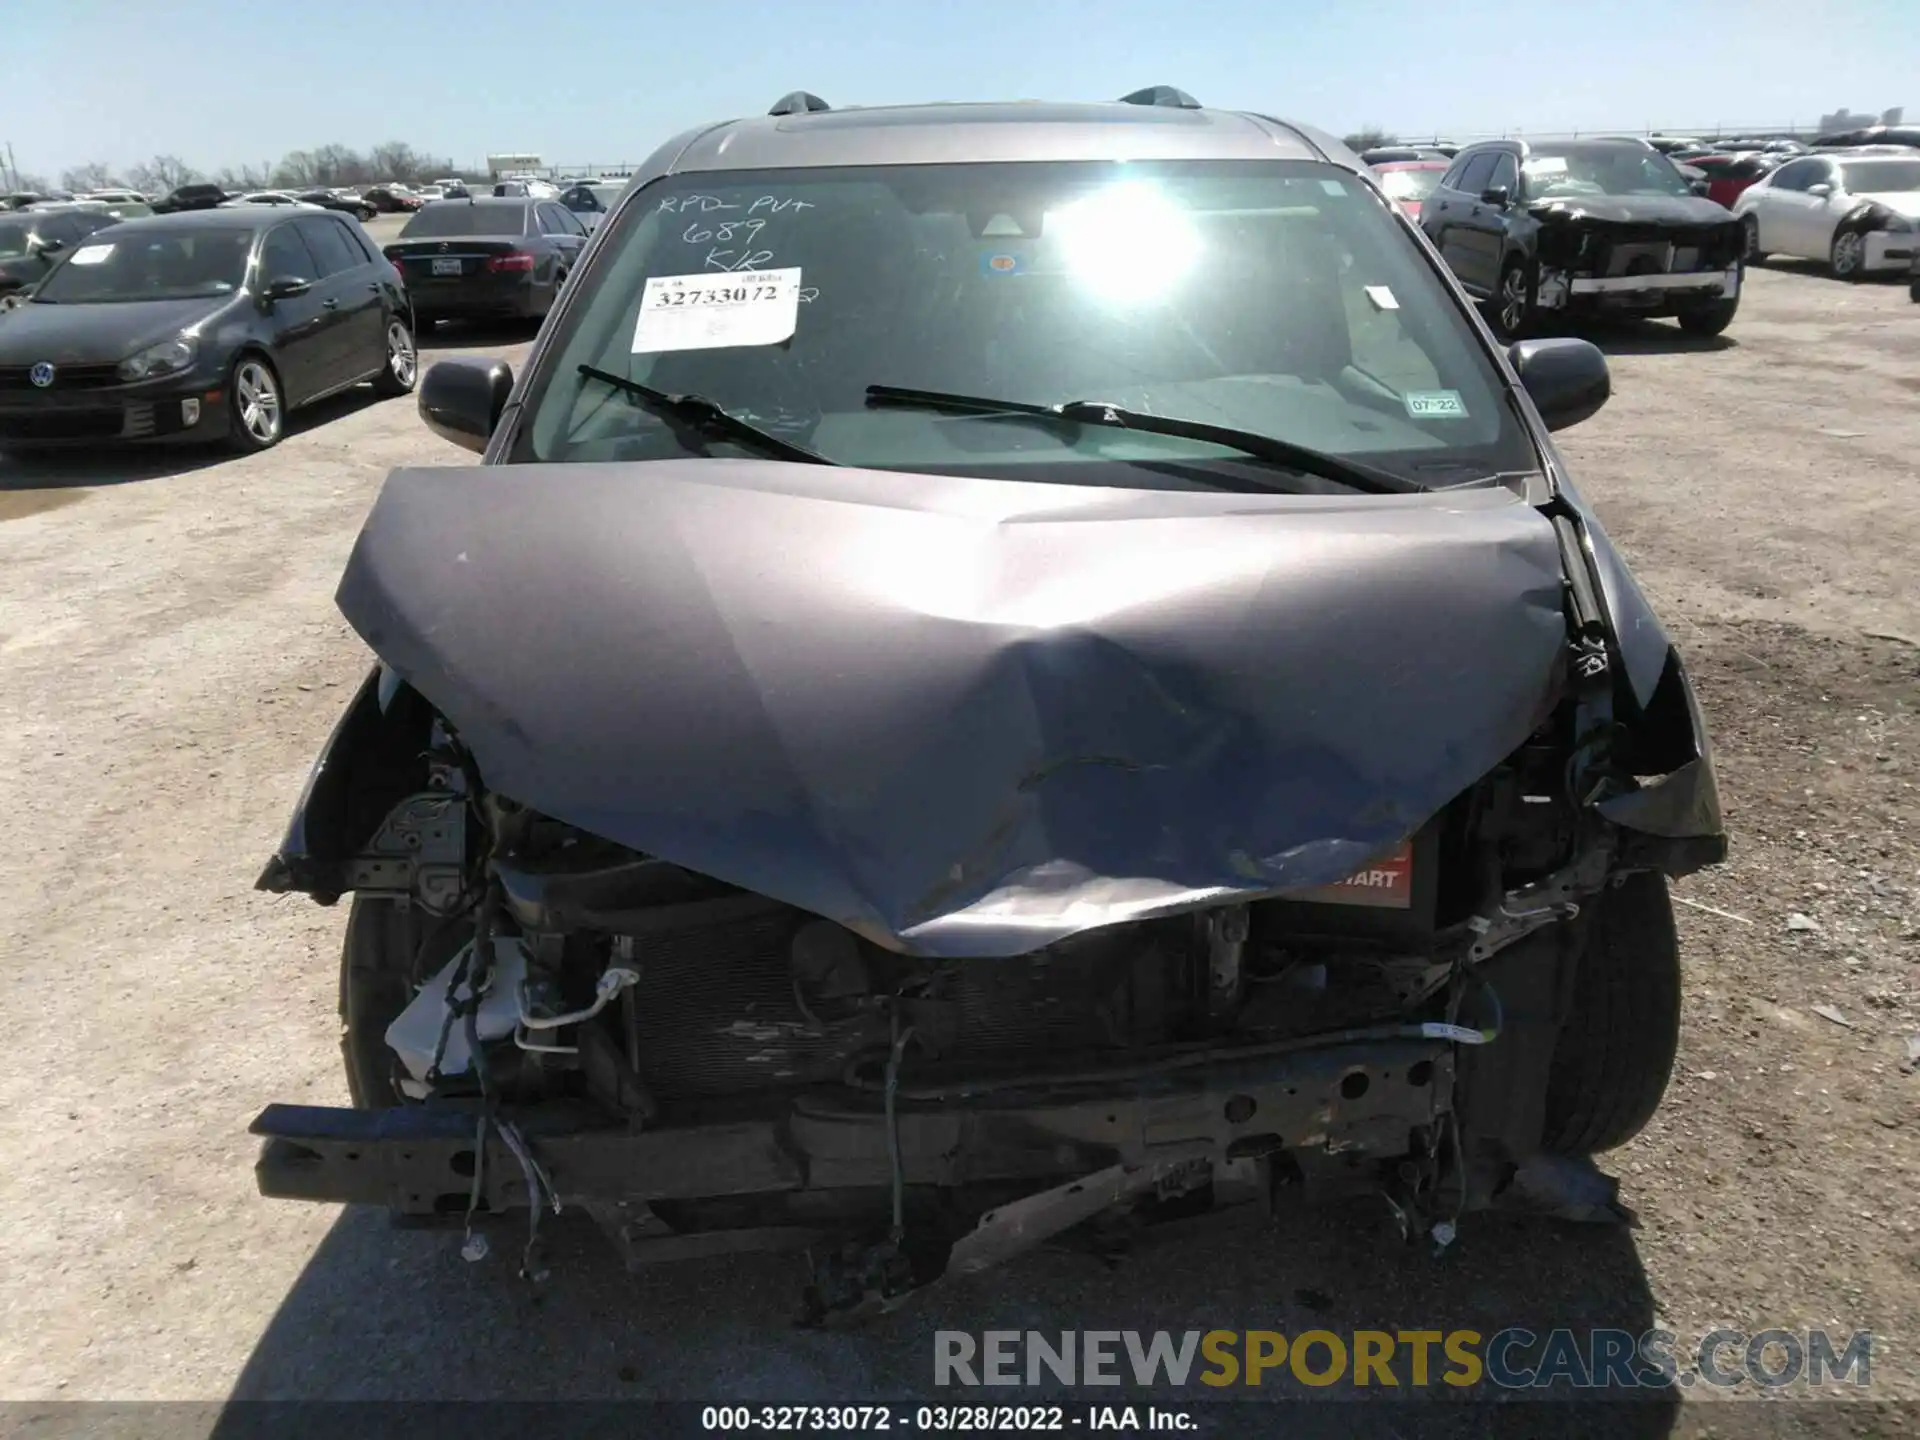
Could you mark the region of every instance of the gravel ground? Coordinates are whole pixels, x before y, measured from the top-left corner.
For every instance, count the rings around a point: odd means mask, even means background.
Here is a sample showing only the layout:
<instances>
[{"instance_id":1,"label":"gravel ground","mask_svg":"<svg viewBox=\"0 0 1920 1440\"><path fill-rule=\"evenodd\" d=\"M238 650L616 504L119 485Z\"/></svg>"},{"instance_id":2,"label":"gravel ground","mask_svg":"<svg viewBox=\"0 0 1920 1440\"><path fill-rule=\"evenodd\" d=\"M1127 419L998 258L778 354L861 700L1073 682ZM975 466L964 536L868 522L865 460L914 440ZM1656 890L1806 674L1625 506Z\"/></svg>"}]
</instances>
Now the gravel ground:
<instances>
[{"instance_id":1,"label":"gravel ground","mask_svg":"<svg viewBox=\"0 0 1920 1440\"><path fill-rule=\"evenodd\" d=\"M342 911L251 891L307 769L368 659L330 604L333 587L365 510L391 466L458 461L403 402L346 396L303 419L279 450L244 460L158 456L30 467L0 459L0 776L15 834L0 863L0 984L12 1036L0 1086L0 1398L663 1397L836 1401L924 1389L934 1329L1594 1325L1874 1330L1876 1396L1920 1399L1919 1076L1900 1071L1906 1037L1920 1032L1920 597L1913 457L1920 454L1920 311L1896 285L1845 286L1803 269L1753 274L1739 319L1721 342L1690 342L1668 323L1597 334L1615 359L1616 399L1562 445L1692 662L1719 748L1734 860L1677 888L1690 979L1676 1084L1648 1132L1606 1160L1643 1223L1637 1232L1472 1218L1444 1258L1393 1245L1373 1212L1235 1219L1157 1240L1115 1270L1056 1254L938 1294L865 1333L789 1329L800 1277L791 1259L744 1259L626 1279L592 1232L560 1227L553 1283L537 1296L513 1281L510 1261L463 1265L455 1234L389 1231L382 1216L260 1201L246 1124L266 1101L345 1103L333 1004ZM523 331L448 332L439 343L521 357Z\"/></svg>"}]
</instances>

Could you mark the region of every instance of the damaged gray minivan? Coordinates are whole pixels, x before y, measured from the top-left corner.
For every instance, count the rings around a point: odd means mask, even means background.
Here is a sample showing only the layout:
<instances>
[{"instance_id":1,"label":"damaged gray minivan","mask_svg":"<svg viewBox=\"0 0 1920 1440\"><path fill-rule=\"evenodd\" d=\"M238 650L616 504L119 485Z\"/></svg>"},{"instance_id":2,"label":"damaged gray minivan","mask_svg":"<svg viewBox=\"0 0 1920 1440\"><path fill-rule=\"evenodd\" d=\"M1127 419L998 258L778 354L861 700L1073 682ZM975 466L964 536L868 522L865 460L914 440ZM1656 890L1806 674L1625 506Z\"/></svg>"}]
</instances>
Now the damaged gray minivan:
<instances>
[{"instance_id":1,"label":"damaged gray minivan","mask_svg":"<svg viewBox=\"0 0 1920 1440\"><path fill-rule=\"evenodd\" d=\"M1578 339L1497 346L1437 256L1337 140L1266 116L1210 110L1163 86L1114 103L835 109L797 93L763 117L695 129L658 150L601 225L517 380L501 362L445 360L423 378L422 416L481 463L395 471L364 524L337 599L378 660L321 754L260 888L351 902L339 988L351 1109L273 1104L256 1121L261 1192L463 1222L518 1213L535 1274L540 1216L573 1207L599 1219L632 1265L762 1248L807 1251L815 1316L855 1315L1066 1234L1112 1241L1157 1218L1288 1194L1382 1202L1407 1234L1450 1239L1463 1212L1506 1205L1597 1216L1612 1196L1589 1157L1635 1135L1660 1102L1676 1047L1680 970L1666 880L1725 858L1707 737L1685 668L1549 439L1608 399L1606 360Z\"/></svg>"}]
</instances>

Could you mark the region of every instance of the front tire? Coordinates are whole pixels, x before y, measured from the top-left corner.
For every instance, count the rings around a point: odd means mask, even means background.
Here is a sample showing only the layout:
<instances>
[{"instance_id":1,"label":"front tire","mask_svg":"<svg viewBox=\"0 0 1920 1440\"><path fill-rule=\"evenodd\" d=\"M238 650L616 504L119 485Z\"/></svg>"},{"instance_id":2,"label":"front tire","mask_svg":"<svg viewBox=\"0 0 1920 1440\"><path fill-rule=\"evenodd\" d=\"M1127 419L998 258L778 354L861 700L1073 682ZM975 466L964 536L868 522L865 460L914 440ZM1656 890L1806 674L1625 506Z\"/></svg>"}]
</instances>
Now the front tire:
<instances>
[{"instance_id":1,"label":"front tire","mask_svg":"<svg viewBox=\"0 0 1920 1440\"><path fill-rule=\"evenodd\" d=\"M1829 265L1833 277L1855 283L1865 276L1865 235L1857 229L1844 229L1836 234L1830 248Z\"/></svg>"},{"instance_id":2,"label":"front tire","mask_svg":"<svg viewBox=\"0 0 1920 1440\"><path fill-rule=\"evenodd\" d=\"M373 382L374 394L381 398L394 398L411 393L415 388L418 364L417 349L411 332L405 322L397 315L389 318L386 330L386 354L383 368Z\"/></svg>"},{"instance_id":3,"label":"front tire","mask_svg":"<svg viewBox=\"0 0 1920 1440\"><path fill-rule=\"evenodd\" d=\"M1569 1011L1559 1036L1549 1078L1542 1142L1549 1154L1584 1155L1615 1148L1637 1135L1656 1111L1668 1083L1677 1048L1681 1000L1681 971L1672 905L1663 875L1644 871L1596 897L1584 952L1577 961Z\"/></svg>"},{"instance_id":4,"label":"front tire","mask_svg":"<svg viewBox=\"0 0 1920 1440\"><path fill-rule=\"evenodd\" d=\"M1691 335L1706 338L1719 336L1727 329L1737 312L1739 302L1736 298L1713 301L1678 312L1677 318L1681 329Z\"/></svg>"},{"instance_id":5,"label":"front tire","mask_svg":"<svg viewBox=\"0 0 1920 1440\"><path fill-rule=\"evenodd\" d=\"M1534 328L1537 316L1534 285L1529 266L1516 257L1505 263L1488 312L1492 327L1502 340L1513 341L1525 338Z\"/></svg>"},{"instance_id":6,"label":"front tire","mask_svg":"<svg viewBox=\"0 0 1920 1440\"><path fill-rule=\"evenodd\" d=\"M353 1107L364 1110L392 1108L404 1102L396 1082L400 1072L397 1058L386 1044L385 1032L410 1001L412 960L408 911L395 901L357 897L352 900L342 954L339 988L342 1057Z\"/></svg>"},{"instance_id":7,"label":"front tire","mask_svg":"<svg viewBox=\"0 0 1920 1440\"><path fill-rule=\"evenodd\" d=\"M229 445L242 454L256 453L276 446L284 436L286 403L277 372L265 357L256 353L245 353L236 361L230 378L228 402L230 423Z\"/></svg>"}]
</instances>

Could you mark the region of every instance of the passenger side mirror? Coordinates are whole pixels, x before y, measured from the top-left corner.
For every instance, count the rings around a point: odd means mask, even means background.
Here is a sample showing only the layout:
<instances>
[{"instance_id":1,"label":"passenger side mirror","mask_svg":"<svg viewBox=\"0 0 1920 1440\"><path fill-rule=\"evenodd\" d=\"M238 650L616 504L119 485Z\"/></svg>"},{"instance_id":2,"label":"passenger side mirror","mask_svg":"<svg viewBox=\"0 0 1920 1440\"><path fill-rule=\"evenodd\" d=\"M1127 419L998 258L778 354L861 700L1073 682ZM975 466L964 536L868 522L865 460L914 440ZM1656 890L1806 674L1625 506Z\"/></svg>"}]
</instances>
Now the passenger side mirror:
<instances>
[{"instance_id":1,"label":"passenger side mirror","mask_svg":"<svg viewBox=\"0 0 1920 1440\"><path fill-rule=\"evenodd\" d=\"M1806 193L1817 198L1827 198L1833 193L1833 186L1826 182L1817 182L1808 186Z\"/></svg>"},{"instance_id":2,"label":"passenger side mirror","mask_svg":"<svg viewBox=\"0 0 1920 1440\"><path fill-rule=\"evenodd\" d=\"M1508 359L1548 429L1554 432L1577 424L1595 414L1611 396L1610 370L1604 354L1590 342L1569 337L1521 341L1509 348Z\"/></svg>"},{"instance_id":3,"label":"passenger side mirror","mask_svg":"<svg viewBox=\"0 0 1920 1440\"><path fill-rule=\"evenodd\" d=\"M1690 188L1693 194L1704 197L1710 195L1710 186L1707 180L1702 179L1690 182Z\"/></svg>"},{"instance_id":4,"label":"passenger side mirror","mask_svg":"<svg viewBox=\"0 0 1920 1440\"><path fill-rule=\"evenodd\" d=\"M282 275L269 280L263 293L263 299L269 303L279 300L293 298L306 294L312 289L312 282L302 277Z\"/></svg>"},{"instance_id":5,"label":"passenger side mirror","mask_svg":"<svg viewBox=\"0 0 1920 1440\"><path fill-rule=\"evenodd\" d=\"M57 254L66 248L66 241L54 236L46 236L37 238L35 247L39 253L47 255Z\"/></svg>"},{"instance_id":6,"label":"passenger side mirror","mask_svg":"<svg viewBox=\"0 0 1920 1440\"><path fill-rule=\"evenodd\" d=\"M461 357L439 361L426 372L419 385L418 408L425 425L440 437L476 453L483 452L501 416L513 386L513 371L503 360Z\"/></svg>"},{"instance_id":7,"label":"passenger side mirror","mask_svg":"<svg viewBox=\"0 0 1920 1440\"><path fill-rule=\"evenodd\" d=\"M1502 186L1494 186L1483 191L1481 198L1486 204L1500 208L1504 208L1511 202L1511 193L1508 187Z\"/></svg>"}]
</instances>

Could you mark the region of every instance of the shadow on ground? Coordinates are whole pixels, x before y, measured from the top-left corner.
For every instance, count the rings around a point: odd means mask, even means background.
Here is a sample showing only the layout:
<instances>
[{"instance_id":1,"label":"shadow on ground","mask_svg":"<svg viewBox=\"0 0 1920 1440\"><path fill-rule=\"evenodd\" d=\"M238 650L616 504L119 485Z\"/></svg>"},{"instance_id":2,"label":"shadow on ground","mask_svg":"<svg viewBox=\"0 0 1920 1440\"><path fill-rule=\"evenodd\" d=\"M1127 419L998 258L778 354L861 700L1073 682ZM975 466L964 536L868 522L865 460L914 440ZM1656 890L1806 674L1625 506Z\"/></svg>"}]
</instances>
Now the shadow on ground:
<instances>
[{"instance_id":1,"label":"shadow on ground","mask_svg":"<svg viewBox=\"0 0 1920 1440\"><path fill-rule=\"evenodd\" d=\"M497 352L504 357L510 351L527 344L535 337L542 323L541 319L512 319L508 320L443 320L432 331L423 333L417 337L423 360L430 364L435 356L433 352Z\"/></svg>"},{"instance_id":2,"label":"shadow on ground","mask_svg":"<svg viewBox=\"0 0 1920 1440\"><path fill-rule=\"evenodd\" d=\"M1270 1219L1248 1209L1156 1235L1114 1267L1083 1254L1044 1252L986 1275L924 1292L903 1310L853 1331L796 1329L804 1260L751 1257L659 1267L629 1278L598 1231L583 1222L553 1225L551 1278L537 1291L514 1277L523 1230L493 1231L493 1255L477 1265L461 1261L459 1233L391 1230L383 1214L360 1208L343 1213L261 1337L230 1400L676 1400L808 1404L898 1401L1100 1404L1243 1402L1216 1412L1207 1433L1270 1433L1278 1412L1245 1401L1329 1400L1329 1406L1289 1407L1287 1432L1299 1433L1300 1407L1340 1418L1334 1434L1395 1433L1434 1433L1433 1421L1481 1411L1439 1380L1446 1367L1436 1346L1429 1387L1416 1389L1403 1357L1398 1391L1307 1388L1276 1371L1260 1389L1202 1387L1200 1357L1183 1388L934 1389L935 1331L1194 1330L1478 1330L1616 1327L1637 1336L1653 1325L1653 1302L1629 1229L1471 1216L1444 1255L1400 1242L1371 1205L1354 1210L1285 1210ZM1671 1430L1679 1392L1660 1387L1605 1402L1600 1434L1658 1436ZM1556 1434L1579 1434L1572 1406L1554 1405ZM1337 1403L1375 1397L1427 1401L1414 1416L1404 1406Z\"/></svg>"},{"instance_id":3,"label":"shadow on ground","mask_svg":"<svg viewBox=\"0 0 1920 1440\"><path fill-rule=\"evenodd\" d=\"M1621 318L1599 318L1585 324L1578 333L1610 355L1646 355L1720 352L1737 348L1739 341L1735 335L1701 336L1688 333L1672 320Z\"/></svg>"},{"instance_id":4,"label":"shadow on ground","mask_svg":"<svg viewBox=\"0 0 1920 1440\"><path fill-rule=\"evenodd\" d=\"M86 490L172 477L212 468L244 458L221 442L201 445L102 445L97 447L0 454L0 522L78 502ZM282 443L379 403L370 386L363 385L290 413Z\"/></svg>"},{"instance_id":5,"label":"shadow on ground","mask_svg":"<svg viewBox=\"0 0 1920 1440\"><path fill-rule=\"evenodd\" d=\"M1860 285L1906 285L1910 278L1907 268L1878 270L1850 279L1834 276L1827 262L1781 255L1770 255L1759 268L1826 280L1835 286Z\"/></svg>"}]
</instances>

